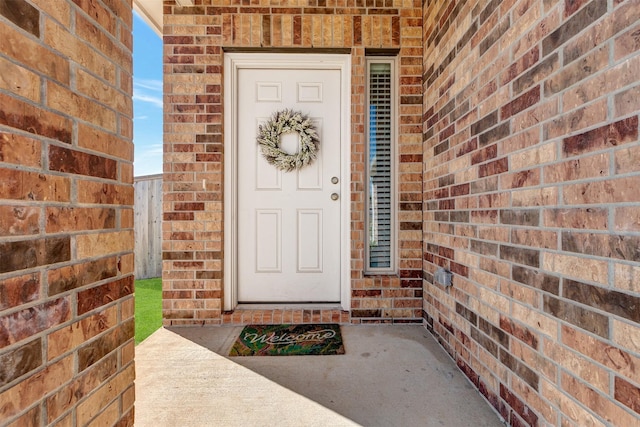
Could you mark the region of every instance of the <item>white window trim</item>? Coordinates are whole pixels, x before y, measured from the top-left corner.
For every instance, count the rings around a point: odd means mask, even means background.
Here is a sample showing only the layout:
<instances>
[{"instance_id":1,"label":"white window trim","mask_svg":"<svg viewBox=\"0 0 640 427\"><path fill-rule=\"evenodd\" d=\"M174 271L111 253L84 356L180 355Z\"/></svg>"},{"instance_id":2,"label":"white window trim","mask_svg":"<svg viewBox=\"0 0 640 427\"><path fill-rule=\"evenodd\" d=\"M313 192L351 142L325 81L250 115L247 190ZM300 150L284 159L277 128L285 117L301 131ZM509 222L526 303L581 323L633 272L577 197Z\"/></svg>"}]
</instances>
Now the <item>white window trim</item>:
<instances>
[{"instance_id":1,"label":"white window trim","mask_svg":"<svg viewBox=\"0 0 640 427\"><path fill-rule=\"evenodd\" d=\"M397 120L398 102L397 61L397 57L385 56L378 56L374 57L367 57L365 61L365 82L366 137L365 164L365 243L365 254L364 273L370 275L390 275L397 274L398 251L397 236L398 225L397 206L397 172L398 168L397 161L397 133L398 125ZM369 97L370 79L370 64L385 63L391 65L391 132L391 170L390 175L392 192L391 193L391 212L390 237L390 266L381 268L370 267L369 226L369 211L370 207L369 196L369 184L370 118L370 101Z\"/></svg>"}]
</instances>

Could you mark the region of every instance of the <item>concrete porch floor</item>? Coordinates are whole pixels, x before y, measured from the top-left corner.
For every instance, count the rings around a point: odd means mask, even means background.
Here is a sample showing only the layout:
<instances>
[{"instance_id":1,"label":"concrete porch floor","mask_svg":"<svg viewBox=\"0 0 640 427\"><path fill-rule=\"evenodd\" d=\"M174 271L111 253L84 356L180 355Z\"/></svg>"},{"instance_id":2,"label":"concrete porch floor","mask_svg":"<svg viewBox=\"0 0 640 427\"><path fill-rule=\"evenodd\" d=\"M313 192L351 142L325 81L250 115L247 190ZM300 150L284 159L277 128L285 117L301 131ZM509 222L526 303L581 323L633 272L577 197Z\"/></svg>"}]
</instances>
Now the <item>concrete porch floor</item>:
<instances>
[{"instance_id":1,"label":"concrete porch floor","mask_svg":"<svg viewBox=\"0 0 640 427\"><path fill-rule=\"evenodd\" d=\"M333 356L226 357L242 327L185 327L159 330L136 347L136 394L135 423L136 427L191 426L342 426L353 425L376 426L503 426L496 413L458 370L453 362L428 332L421 325L343 325L341 329L346 351L345 355Z\"/></svg>"}]
</instances>

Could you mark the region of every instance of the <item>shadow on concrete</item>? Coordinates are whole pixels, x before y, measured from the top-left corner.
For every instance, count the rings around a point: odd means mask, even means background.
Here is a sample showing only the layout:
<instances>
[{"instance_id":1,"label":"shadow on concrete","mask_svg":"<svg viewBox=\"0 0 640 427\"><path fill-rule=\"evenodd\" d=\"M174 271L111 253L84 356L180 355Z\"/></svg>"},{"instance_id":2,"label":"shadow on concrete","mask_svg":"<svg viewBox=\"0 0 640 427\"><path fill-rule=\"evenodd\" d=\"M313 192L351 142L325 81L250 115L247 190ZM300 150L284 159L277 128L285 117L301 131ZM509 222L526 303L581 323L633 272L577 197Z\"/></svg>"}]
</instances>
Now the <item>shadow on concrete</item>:
<instances>
[{"instance_id":1,"label":"shadow on concrete","mask_svg":"<svg viewBox=\"0 0 640 427\"><path fill-rule=\"evenodd\" d=\"M286 425L444 426L499 426L503 425L494 411L471 385L424 327L417 325L342 325L346 355L332 356L227 357L229 351L242 327L185 327L159 330L136 348L136 426Z\"/></svg>"}]
</instances>

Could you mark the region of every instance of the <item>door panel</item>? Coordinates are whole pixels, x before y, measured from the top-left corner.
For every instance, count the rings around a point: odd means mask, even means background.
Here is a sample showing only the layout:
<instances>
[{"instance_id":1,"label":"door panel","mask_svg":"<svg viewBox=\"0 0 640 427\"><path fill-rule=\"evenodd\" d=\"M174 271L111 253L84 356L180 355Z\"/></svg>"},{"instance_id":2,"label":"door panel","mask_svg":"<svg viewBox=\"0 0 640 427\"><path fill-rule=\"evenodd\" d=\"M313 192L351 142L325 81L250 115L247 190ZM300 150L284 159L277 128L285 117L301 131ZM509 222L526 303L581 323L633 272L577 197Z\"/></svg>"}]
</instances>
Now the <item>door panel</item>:
<instances>
[{"instance_id":1,"label":"door panel","mask_svg":"<svg viewBox=\"0 0 640 427\"><path fill-rule=\"evenodd\" d=\"M340 302L340 217L342 201L340 197L341 143L341 70L285 69L239 69L238 74L237 132L238 138L238 301L243 303ZM263 159L256 138L259 124L268 120L274 112L288 108L299 111L312 118L320 138L318 157L313 163L300 170L288 172L280 171ZM287 152L296 152L299 143L297 133L282 135L281 146ZM338 200L332 200L332 193L338 194Z\"/></svg>"},{"instance_id":2,"label":"door panel","mask_svg":"<svg viewBox=\"0 0 640 427\"><path fill-rule=\"evenodd\" d=\"M282 273L282 243L281 239L282 233L282 210L275 210L255 209L256 221L256 263L255 270L259 273Z\"/></svg>"},{"instance_id":3,"label":"door panel","mask_svg":"<svg viewBox=\"0 0 640 427\"><path fill-rule=\"evenodd\" d=\"M322 259L323 251L323 219L322 217L323 211L319 209L313 210L307 209L298 211L297 232L297 243L298 263L297 272L321 273L323 265Z\"/></svg>"}]
</instances>

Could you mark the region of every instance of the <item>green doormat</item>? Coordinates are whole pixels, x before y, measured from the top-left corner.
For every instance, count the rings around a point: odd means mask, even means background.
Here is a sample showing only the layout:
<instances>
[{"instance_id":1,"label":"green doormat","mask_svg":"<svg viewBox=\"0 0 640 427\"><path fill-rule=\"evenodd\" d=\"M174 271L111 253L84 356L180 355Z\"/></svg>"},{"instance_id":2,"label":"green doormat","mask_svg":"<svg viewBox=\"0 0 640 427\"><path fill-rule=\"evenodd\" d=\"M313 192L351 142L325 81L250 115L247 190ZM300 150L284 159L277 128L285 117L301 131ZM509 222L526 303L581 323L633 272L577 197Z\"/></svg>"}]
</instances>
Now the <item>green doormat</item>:
<instances>
[{"instance_id":1,"label":"green doormat","mask_svg":"<svg viewBox=\"0 0 640 427\"><path fill-rule=\"evenodd\" d=\"M230 356L267 356L290 355L333 355L345 353L339 325L335 324L304 324L302 325L253 325L245 326L230 351Z\"/></svg>"}]
</instances>

